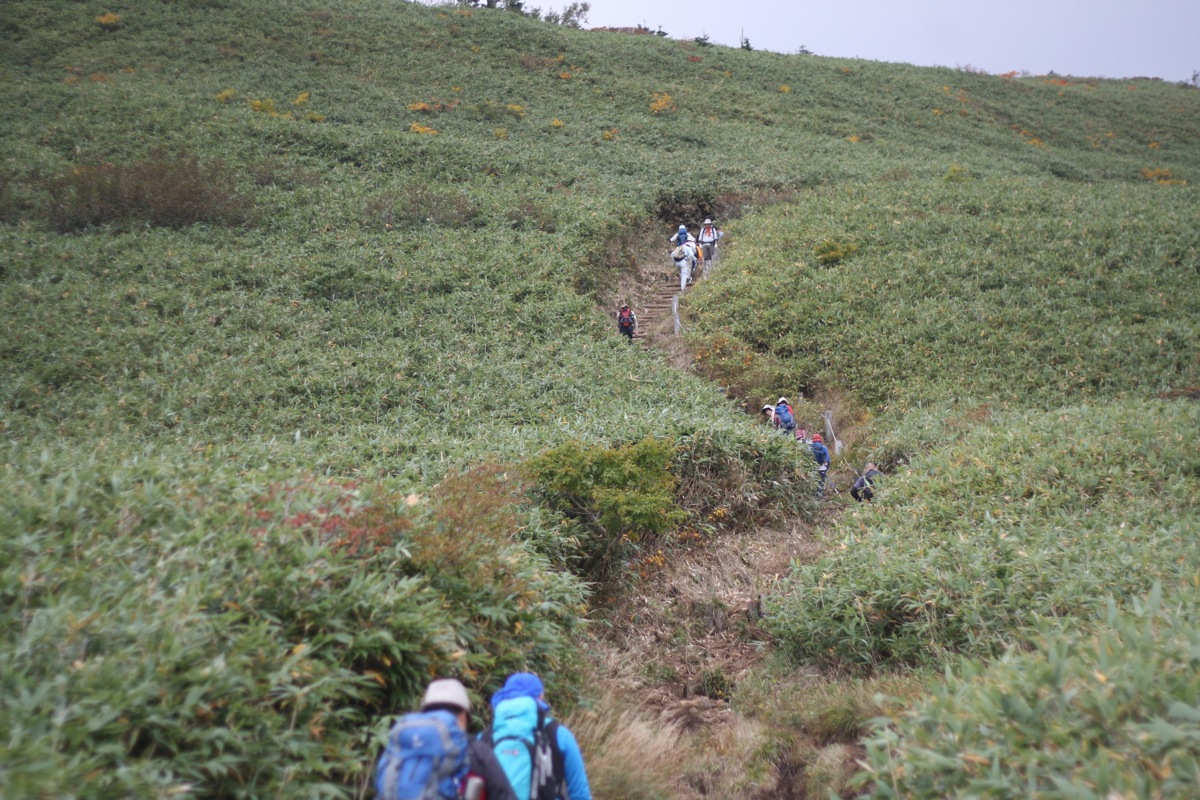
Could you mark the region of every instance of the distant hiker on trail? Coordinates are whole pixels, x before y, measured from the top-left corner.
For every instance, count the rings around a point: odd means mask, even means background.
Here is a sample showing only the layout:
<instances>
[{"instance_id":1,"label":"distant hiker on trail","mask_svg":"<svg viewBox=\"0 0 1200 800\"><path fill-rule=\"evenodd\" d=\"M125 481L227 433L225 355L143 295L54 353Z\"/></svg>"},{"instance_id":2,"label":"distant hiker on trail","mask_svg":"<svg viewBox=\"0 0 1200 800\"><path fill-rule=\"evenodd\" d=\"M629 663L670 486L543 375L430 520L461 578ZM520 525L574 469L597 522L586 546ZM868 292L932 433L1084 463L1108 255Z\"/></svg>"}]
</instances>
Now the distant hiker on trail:
<instances>
[{"instance_id":1,"label":"distant hiker on trail","mask_svg":"<svg viewBox=\"0 0 1200 800\"><path fill-rule=\"evenodd\" d=\"M618 331L632 342L637 326L637 320L635 315L628 305L622 305L617 317Z\"/></svg>"},{"instance_id":2,"label":"distant hiker on trail","mask_svg":"<svg viewBox=\"0 0 1200 800\"><path fill-rule=\"evenodd\" d=\"M828 469L830 464L830 455L828 450L823 443L823 439L819 433L813 433L810 445L810 449L817 464L819 483L817 497L823 500L825 489Z\"/></svg>"},{"instance_id":3,"label":"distant hiker on trail","mask_svg":"<svg viewBox=\"0 0 1200 800\"><path fill-rule=\"evenodd\" d=\"M705 262L711 262L715 254L717 242L724 235L723 231L719 230L713 223L711 219L706 218L700 230L697 240L701 250L703 258Z\"/></svg>"},{"instance_id":4,"label":"distant hiker on trail","mask_svg":"<svg viewBox=\"0 0 1200 800\"><path fill-rule=\"evenodd\" d=\"M672 252L671 256L680 275L680 292L684 292L691 278L692 270L695 264L696 253L694 244L685 237L684 243L677 246Z\"/></svg>"},{"instance_id":5,"label":"distant hiker on trail","mask_svg":"<svg viewBox=\"0 0 1200 800\"><path fill-rule=\"evenodd\" d=\"M483 742L467 737L470 700L462 683L454 679L438 679L429 684L422 699L421 711L404 715L391 729L387 746L377 765L375 783L379 800L399 800L403 798L464 798L468 800L517 800L507 777L491 748Z\"/></svg>"},{"instance_id":6,"label":"distant hiker on trail","mask_svg":"<svg viewBox=\"0 0 1200 800\"><path fill-rule=\"evenodd\" d=\"M510 781L519 800L591 800L591 792L581 751L572 732L550 716L550 706L545 701L543 683L534 673L515 673L491 698L494 715L493 725L483 738L494 750Z\"/></svg>"},{"instance_id":7,"label":"distant hiker on trail","mask_svg":"<svg viewBox=\"0 0 1200 800\"><path fill-rule=\"evenodd\" d=\"M790 405L785 397L780 397L774 410L774 416L777 425L780 431L790 436L794 434L796 426L795 420Z\"/></svg>"},{"instance_id":8,"label":"distant hiker on trail","mask_svg":"<svg viewBox=\"0 0 1200 800\"><path fill-rule=\"evenodd\" d=\"M685 291L697 264L697 247L695 239L689 232L686 225L681 224L675 234L668 241L674 246L671 256L680 274L680 292Z\"/></svg>"},{"instance_id":9,"label":"distant hiker on trail","mask_svg":"<svg viewBox=\"0 0 1200 800\"><path fill-rule=\"evenodd\" d=\"M861 502L865 500L871 503L873 496L872 484L875 478L882 474L874 463L868 462L862 475L858 477L851 489L851 495L856 501Z\"/></svg>"},{"instance_id":10,"label":"distant hiker on trail","mask_svg":"<svg viewBox=\"0 0 1200 800\"><path fill-rule=\"evenodd\" d=\"M778 428L778 423L775 414L775 407L769 404L765 404L762 408L760 413L764 414L769 424L774 428Z\"/></svg>"}]
</instances>

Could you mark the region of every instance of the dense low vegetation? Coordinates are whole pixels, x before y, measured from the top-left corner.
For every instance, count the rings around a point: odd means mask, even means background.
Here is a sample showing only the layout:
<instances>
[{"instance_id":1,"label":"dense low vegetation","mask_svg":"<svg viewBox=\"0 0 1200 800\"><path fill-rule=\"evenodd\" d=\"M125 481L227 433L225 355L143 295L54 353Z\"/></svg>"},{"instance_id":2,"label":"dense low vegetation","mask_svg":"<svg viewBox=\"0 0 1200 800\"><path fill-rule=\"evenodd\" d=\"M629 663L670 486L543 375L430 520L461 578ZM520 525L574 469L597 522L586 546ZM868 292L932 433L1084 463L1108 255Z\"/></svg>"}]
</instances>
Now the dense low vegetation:
<instances>
[{"instance_id":1,"label":"dense low vegetation","mask_svg":"<svg viewBox=\"0 0 1200 800\"><path fill-rule=\"evenodd\" d=\"M1196 792L1196 750L1190 743L1195 701L1189 643L1196 631L1198 442L1197 274L1197 151L1184 145L1184 130L1196 126L1197 92L1159 85L1176 129L1168 133L1164 107L1123 115L1121 126L1065 112L1072 94L1137 92L1142 86L1042 79L1018 83L1025 102L1044 113L1037 125L1000 113L964 80L943 87L958 119L939 106L931 124L939 126L982 116L1012 140L1011 156L988 163L963 146L941 175L884 167L900 136L851 137L862 158L879 166L873 180L814 187L728 226L738 243L735 268L722 270L686 299L699 370L749 397L752 408L782 391L805 398L797 410L811 426L820 408L837 408L847 447L834 472L845 483L873 459L888 473L878 502L848 511L831 532L829 556L796 569L775 598L771 627L793 660L874 677L919 667L956 676L927 702L875 728L870 766L859 785L883 797L1010 796L1190 796ZM991 79L988 95L1008 89L1003 79Z\"/></svg>"},{"instance_id":2,"label":"dense low vegetation","mask_svg":"<svg viewBox=\"0 0 1200 800\"><path fill-rule=\"evenodd\" d=\"M538 669L568 709L580 685L579 634L594 589L620 591L632 571L650 572L676 540L811 510L809 464L791 443L767 435L738 405L787 392L837 407L853 459L875 456L890 472L878 504L846 515L832 534L833 557L797 572L775 603L778 639L789 656L856 669L951 666L945 692L874 737L868 777L878 794L941 796L982 791L977 770L988 757L992 787L1049 786L1074 769L1097 788L1172 793L1185 770L1190 681L1172 679L1178 646L1194 633L1196 364L1199 91L1157 82L1001 77L570 30L505 12L371 0L353 4L198 0L99 10L64 0L16 0L5 5L0 124L0 426L4 495L0 500L0 792L15 796L360 796L388 714L412 704L430 674L459 674L481 698L513 668ZM702 380L618 339L606 314L617 282L678 223L718 215L730 234L724 267L686 299L685 313ZM962 761L954 731L1001 725L989 696L1041 697L1052 678L1064 701L1037 723L1054 731L986 738ZM1150 680L1145 709L1126 721L1121 706L1071 704L1093 657L1113 692ZM1077 735L1079 713L1132 724L1103 745L1130 754L1127 770L1107 773L1092 741ZM1155 584L1165 598L1153 628L1127 620ZM1155 640L1144 673L1133 668L1138 635ZM1046 677L1040 653L1070 653L1069 665ZM861 723L826 724L858 737Z\"/></svg>"},{"instance_id":3,"label":"dense low vegetation","mask_svg":"<svg viewBox=\"0 0 1200 800\"><path fill-rule=\"evenodd\" d=\"M844 538L834 557L795 572L790 603L779 610L777 629L797 657L873 665L940 665L955 653L994 657L1022 638L1022 631L1039 620L1085 620L1101 617L1110 601L1122 606L1159 584L1169 591L1194 588L1195 567L1200 561L1195 532L1200 524L1200 408L1194 403L1113 402L1104 405L1001 415L888 479L887 504L856 509L841 521Z\"/></svg>"},{"instance_id":4,"label":"dense low vegetation","mask_svg":"<svg viewBox=\"0 0 1200 800\"><path fill-rule=\"evenodd\" d=\"M798 203L738 221L739 258L748 269L724 272L689 298L703 328L699 356L706 369L734 376L747 393L774 399L775 387L837 388L877 414L903 414L928 403L999 403L1042 408L1079 398L1151 395L1200 383L1193 343L1199 334L1200 300L1192 289L1200 263L1200 235L1190 222L1200 211L1200 202L1192 186L1163 185L1133 176L1127 181L1082 184L1048 178L988 177L959 181L903 179L810 191ZM821 249L839 237L858 248L833 262L821 265Z\"/></svg>"}]
</instances>

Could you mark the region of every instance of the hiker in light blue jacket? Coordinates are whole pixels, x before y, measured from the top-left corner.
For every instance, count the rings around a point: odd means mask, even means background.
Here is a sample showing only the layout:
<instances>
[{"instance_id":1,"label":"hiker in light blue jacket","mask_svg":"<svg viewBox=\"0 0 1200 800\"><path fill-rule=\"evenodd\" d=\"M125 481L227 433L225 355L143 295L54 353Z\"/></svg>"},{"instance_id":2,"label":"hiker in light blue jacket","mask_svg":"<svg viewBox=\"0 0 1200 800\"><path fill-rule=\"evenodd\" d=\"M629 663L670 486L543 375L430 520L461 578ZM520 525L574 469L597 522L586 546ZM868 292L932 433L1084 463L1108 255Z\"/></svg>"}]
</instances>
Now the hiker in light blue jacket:
<instances>
[{"instance_id":1,"label":"hiker in light blue jacket","mask_svg":"<svg viewBox=\"0 0 1200 800\"><path fill-rule=\"evenodd\" d=\"M823 499L827 482L827 475L830 464L830 454L819 433L814 433L810 445L811 452L817 464L818 474L818 485L817 498Z\"/></svg>"},{"instance_id":2,"label":"hiker in light blue jacket","mask_svg":"<svg viewBox=\"0 0 1200 800\"><path fill-rule=\"evenodd\" d=\"M544 719L545 730L553 729L553 743L561 757L554 759L562 765L562 771L560 789L566 789L557 793L558 800L591 800L592 796L580 747L572 732L565 726L550 717L550 706L545 700L543 683L536 674L526 672L510 675L503 687L492 696L491 703L494 710L504 701L519 698L531 698L535 701L540 717Z\"/></svg>"}]
</instances>

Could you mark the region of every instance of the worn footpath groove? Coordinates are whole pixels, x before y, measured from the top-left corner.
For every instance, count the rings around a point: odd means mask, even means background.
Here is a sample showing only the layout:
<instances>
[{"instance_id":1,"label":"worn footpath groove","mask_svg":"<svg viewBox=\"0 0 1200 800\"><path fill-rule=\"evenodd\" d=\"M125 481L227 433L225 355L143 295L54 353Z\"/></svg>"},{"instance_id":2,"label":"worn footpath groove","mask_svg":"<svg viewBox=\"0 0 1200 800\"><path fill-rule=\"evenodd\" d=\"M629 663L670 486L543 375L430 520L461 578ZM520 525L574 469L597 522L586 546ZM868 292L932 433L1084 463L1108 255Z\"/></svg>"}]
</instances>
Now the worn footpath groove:
<instances>
[{"instance_id":1,"label":"worn footpath groove","mask_svg":"<svg viewBox=\"0 0 1200 800\"><path fill-rule=\"evenodd\" d=\"M768 636L761 627L762 600L789 571L792 561L814 561L821 552L807 524L787 520L778 526L725 532L706 539L697 537L684 547L676 548L666 563L650 570L640 588L611 608L603 662L609 680L686 731L735 721L727 702L736 683L743 678L769 653ZM673 298L679 294L679 276L672 266L652 265L641 270L642 279L631 303L640 323L636 337L644 349L663 349L676 369L691 363L679 338L674 335ZM694 275L689 287L720 263L716 260Z\"/></svg>"}]
</instances>

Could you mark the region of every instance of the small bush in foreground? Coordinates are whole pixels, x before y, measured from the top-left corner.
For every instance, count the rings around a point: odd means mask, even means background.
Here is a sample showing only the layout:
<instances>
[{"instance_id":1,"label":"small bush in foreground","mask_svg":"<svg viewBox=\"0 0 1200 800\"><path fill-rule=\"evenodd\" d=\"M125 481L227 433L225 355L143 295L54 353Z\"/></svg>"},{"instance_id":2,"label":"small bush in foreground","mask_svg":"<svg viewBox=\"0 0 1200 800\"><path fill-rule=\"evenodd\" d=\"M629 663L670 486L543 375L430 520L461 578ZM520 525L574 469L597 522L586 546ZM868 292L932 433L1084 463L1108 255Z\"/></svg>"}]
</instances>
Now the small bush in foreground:
<instances>
[{"instance_id":1,"label":"small bush in foreground","mask_svg":"<svg viewBox=\"0 0 1200 800\"><path fill-rule=\"evenodd\" d=\"M50 195L49 220L62 233L113 223L143 222L152 226L182 229L195 224L236 225L248 220L251 201L237 191L235 175L220 161L201 163L197 157L184 154L172 157L159 154L146 161L123 165L108 164L78 167L65 174L47 181L45 187Z\"/></svg>"}]
</instances>

